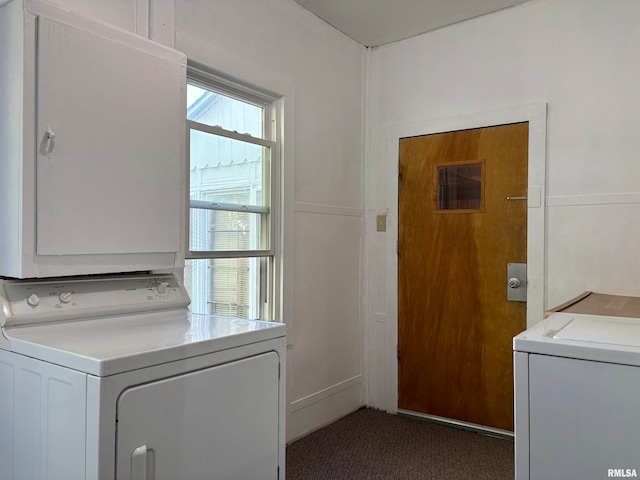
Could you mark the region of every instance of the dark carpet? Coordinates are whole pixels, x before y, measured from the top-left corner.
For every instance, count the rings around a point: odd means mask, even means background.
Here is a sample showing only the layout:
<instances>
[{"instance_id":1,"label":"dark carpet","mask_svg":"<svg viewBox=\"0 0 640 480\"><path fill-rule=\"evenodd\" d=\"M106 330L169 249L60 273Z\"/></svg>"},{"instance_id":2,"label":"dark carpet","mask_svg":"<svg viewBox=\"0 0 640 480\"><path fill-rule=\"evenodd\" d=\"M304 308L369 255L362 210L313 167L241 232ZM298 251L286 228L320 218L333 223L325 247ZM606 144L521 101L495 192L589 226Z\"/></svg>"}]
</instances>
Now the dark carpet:
<instances>
[{"instance_id":1,"label":"dark carpet","mask_svg":"<svg viewBox=\"0 0 640 480\"><path fill-rule=\"evenodd\" d=\"M313 480L318 479L341 480L381 479L388 480L509 480L514 478L514 446L512 440L486 436L473 432L395 415L368 408L363 408L289 445L286 451L286 480Z\"/></svg>"}]
</instances>

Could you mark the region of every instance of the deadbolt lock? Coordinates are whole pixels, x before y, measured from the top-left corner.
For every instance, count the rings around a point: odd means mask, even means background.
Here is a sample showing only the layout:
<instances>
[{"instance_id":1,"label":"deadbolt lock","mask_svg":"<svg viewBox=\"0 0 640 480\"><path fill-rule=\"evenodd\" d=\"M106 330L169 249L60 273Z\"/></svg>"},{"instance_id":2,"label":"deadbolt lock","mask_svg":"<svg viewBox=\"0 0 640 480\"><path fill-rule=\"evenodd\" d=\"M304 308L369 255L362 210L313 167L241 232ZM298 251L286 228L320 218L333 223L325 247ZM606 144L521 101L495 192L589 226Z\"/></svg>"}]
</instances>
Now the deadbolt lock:
<instances>
[{"instance_id":1,"label":"deadbolt lock","mask_svg":"<svg viewBox=\"0 0 640 480\"><path fill-rule=\"evenodd\" d=\"M511 288L519 288L521 285L521 281L517 278L510 278L508 281L508 286Z\"/></svg>"}]
</instances>

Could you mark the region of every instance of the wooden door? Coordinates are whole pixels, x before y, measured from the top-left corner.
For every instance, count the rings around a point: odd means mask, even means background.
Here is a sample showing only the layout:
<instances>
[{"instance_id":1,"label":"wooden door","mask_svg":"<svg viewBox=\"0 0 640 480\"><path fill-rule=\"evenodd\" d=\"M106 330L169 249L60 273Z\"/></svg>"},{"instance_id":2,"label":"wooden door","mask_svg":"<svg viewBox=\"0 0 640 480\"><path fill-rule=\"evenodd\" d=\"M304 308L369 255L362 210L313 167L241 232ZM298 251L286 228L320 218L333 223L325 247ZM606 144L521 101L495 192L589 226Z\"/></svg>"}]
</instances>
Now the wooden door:
<instances>
[{"instance_id":1,"label":"wooden door","mask_svg":"<svg viewBox=\"0 0 640 480\"><path fill-rule=\"evenodd\" d=\"M526 303L507 301L507 263L526 263L526 201L506 198L527 196L528 122L401 139L399 161L398 305L399 311L399 408L406 410L507 430L513 430L513 390L512 337L524 330L526 323Z\"/></svg>"}]
</instances>

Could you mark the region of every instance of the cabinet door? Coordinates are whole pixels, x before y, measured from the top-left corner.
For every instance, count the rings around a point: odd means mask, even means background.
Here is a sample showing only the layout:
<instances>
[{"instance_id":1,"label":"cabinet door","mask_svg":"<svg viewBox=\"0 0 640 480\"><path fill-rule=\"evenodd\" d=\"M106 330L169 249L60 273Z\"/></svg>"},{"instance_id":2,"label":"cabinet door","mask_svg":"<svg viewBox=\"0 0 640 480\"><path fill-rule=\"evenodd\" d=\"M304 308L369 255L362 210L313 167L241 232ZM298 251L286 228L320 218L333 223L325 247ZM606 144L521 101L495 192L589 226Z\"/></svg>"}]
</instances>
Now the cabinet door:
<instances>
[{"instance_id":1,"label":"cabinet door","mask_svg":"<svg viewBox=\"0 0 640 480\"><path fill-rule=\"evenodd\" d=\"M183 55L164 50L144 39L83 20L76 25L68 25L40 15L37 19L37 98L36 106L37 178L36 251L38 255L72 255L179 251L182 185L181 158L184 130L184 83L186 74Z\"/></svg>"},{"instance_id":2,"label":"cabinet door","mask_svg":"<svg viewBox=\"0 0 640 480\"><path fill-rule=\"evenodd\" d=\"M118 399L117 449L117 480L151 478L159 480L189 479L194 480L265 480L278 478L278 371L279 357L274 351L249 358L125 390Z\"/></svg>"}]
</instances>

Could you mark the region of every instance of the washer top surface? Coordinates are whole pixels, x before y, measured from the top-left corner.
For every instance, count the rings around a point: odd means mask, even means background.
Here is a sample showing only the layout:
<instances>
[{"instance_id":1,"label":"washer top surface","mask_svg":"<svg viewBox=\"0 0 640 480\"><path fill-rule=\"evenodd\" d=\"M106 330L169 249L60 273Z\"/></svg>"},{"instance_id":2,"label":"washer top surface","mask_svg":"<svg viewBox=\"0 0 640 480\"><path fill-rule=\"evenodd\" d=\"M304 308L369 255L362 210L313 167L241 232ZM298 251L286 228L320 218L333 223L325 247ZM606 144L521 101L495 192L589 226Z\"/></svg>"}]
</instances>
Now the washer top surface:
<instances>
[{"instance_id":1,"label":"washer top surface","mask_svg":"<svg viewBox=\"0 0 640 480\"><path fill-rule=\"evenodd\" d=\"M228 349L248 344L286 336L285 326L279 323L247 320L189 313L186 308L182 309L170 310L78 320L56 323L46 323L4 328L4 332L14 352L98 376L106 376Z\"/></svg>"},{"instance_id":2,"label":"washer top surface","mask_svg":"<svg viewBox=\"0 0 640 480\"><path fill-rule=\"evenodd\" d=\"M640 366L640 319L569 313L555 313L539 323L514 338L514 350L524 352L622 364Z\"/></svg>"},{"instance_id":3,"label":"washer top surface","mask_svg":"<svg viewBox=\"0 0 640 480\"><path fill-rule=\"evenodd\" d=\"M586 316L575 320L575 318L553 336L554 339L561 339L612 345L623 346L640 347L640 321L628 320L613 318L606 319L596 316L590 317Z\"/></svg>"}]
</instances>

